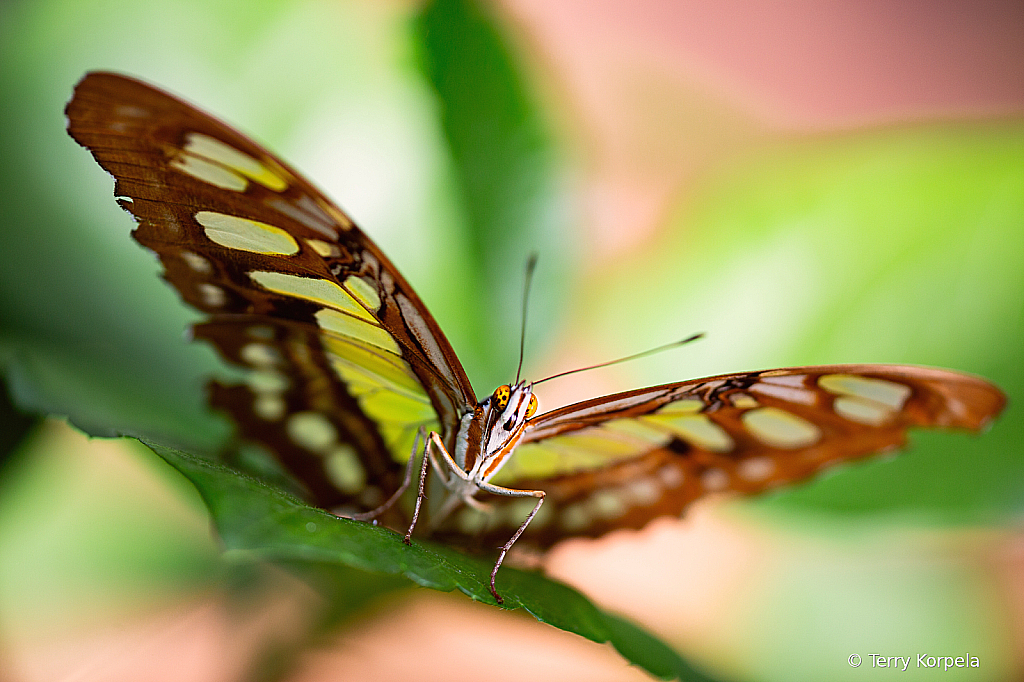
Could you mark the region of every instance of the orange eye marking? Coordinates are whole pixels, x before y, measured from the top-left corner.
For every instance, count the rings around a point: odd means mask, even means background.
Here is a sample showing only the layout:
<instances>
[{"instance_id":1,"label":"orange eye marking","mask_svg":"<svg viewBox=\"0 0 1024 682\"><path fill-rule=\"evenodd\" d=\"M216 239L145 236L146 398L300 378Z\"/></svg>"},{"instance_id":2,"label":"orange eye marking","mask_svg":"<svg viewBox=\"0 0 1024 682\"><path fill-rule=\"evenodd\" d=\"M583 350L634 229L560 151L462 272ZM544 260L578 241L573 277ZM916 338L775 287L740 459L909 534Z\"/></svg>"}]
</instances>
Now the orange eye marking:
<instances>
[{"instance_id":1,"label":"orange eye marking","mask_svg":"<svg viewBox=\"0 0 1024 682\"><path fill-rule=\"evenodd\" d=\"M531 394L530 400L528 406L526 413L526 417L529 419L536 413L539 404L536 395Z\"/></svg>"},{"instance_id":2,"label":"orange eye marking","mask_svg":"<svg viewBox=\"0 0 1024 682\"><path fill-rule=\"evenodd\" d=\"M503 410L507 405L510 398L511 390L509 385L501 385L494 391L493 398L499 409Z\"/></svg>"}]
</instances>

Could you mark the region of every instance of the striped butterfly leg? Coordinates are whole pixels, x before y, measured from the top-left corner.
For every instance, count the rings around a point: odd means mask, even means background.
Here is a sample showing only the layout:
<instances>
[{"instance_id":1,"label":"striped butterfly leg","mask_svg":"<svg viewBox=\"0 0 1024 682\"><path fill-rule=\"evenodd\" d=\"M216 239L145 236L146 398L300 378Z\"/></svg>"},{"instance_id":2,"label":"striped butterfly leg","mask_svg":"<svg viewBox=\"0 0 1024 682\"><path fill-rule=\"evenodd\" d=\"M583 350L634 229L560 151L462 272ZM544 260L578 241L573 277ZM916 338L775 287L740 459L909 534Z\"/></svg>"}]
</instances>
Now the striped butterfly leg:
<instances>
[{"instance_id":1,"label":"striped butterfly leg","mask_svg":"<svg viewBox=\"0 0 1024 682\"><path fill-rule=\"evenodd\" d=\"M492 570L490 578L490 589L498 604L503 604L505 600L497 593L495 583L497 573L507 553L527 528L543 504L546 495L545 491L538 490L513 489L494 485L483 481L479 487L487 492L508 497L537 497L537 503L514 534L502 547Z\"/></svg>"},{"instance_id":2,"label":"striped butterfly leg","mask_svg":"<svg viewBox=\"0 0 1024 682\"><path fill-rule=\"evenodd\" d=\"M460 467L452 457L436 432L431 432L428 437L424 452L420 475L419 488L412 520L404 540L408 545L411 541L411 535L417 523L425 493L428 460L436 471L451 494L431 521L431 525L435 527L462 503L479 510L488 510L488 506L472 497L479 490L506 497L538 497L537 503L514 534L502 547L491 573L489 588L498 604L503 604L504 600L497 591L495 583L497 573L507 553L526 529L542 505L546 492L539 490L524 490L507 488L476 480ZM449 476L445 469L454 474L454 478ZM443 466L438 460L438 453L443 461Z\"/></svg>"},{"instance_id":3,"label":"striped butterfly leg","mask_svg":"<svg viewBox=\"0 0 1024 682\"><path fill-rule=\"evenodd\" d=\"M379 506L366 512L347 515L347 518L359 521L370 521L378 517L392 507L397 500L405 493L411 481L412 473L420 440L424 437L424 428L421 426L414 439L409 458L406 464L403 481L393 494L383 503Z\"/></svg>"},{"instance_id":4,"label":"striped butterfly leg","mask_svg":"<svg viewBox=\"0 0 1024 682\"><path fill-rule=\"evenodd\" d=\"M469 476L453 459L442 442L439 434L432 431L426 439L419 477L418 491L411 521L404 539L405 544L411 544L411 536L418 522L422 506L422 502L426 497L426 483L428 467L432 466L446 488L453 492L432 521L431 528L446 517L460 504L464 502L473 506L480 504L470 496L460 495L452 487L461 483L463 488L472 485ZM446 468L458 477L458 481L449 477L444 468L438 461L436 452L442 453Z\"/></svg>"},{"instance_id":5,"label":"striped butterfly leg","mask_svg":"<svg viewBox=\"0 0 1024 682\"><path fill-rule=\"evenodd\" d=\"M431 463L437 470L437 465L434 459L431 447L432 440L437 438L437 433L432 431L431 435L425 438L418 485L417 496L411 521L403 540L406 545L411 545L411 536L418 522L423 500L426 496L425 487L428 470ZM426 435L422 426L417 435L417 441L421 435ZM443 482L447 487L447 478L438 470ZM415 460L415 449L410 458L410 462Z\"/></svg>"}]
</instances>

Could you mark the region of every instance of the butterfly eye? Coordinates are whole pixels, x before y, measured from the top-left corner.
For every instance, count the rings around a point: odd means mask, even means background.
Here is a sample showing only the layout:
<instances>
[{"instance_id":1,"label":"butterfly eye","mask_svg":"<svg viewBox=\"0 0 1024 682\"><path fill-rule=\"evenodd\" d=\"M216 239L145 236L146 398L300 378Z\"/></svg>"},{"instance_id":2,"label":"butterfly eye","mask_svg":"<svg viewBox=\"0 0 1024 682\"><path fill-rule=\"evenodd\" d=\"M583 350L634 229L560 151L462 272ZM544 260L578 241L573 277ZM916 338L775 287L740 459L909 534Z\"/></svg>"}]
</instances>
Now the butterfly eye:
<instances>
[{"instance_id":1,"label":"butterfly eye","mask_svg":"<svg viewBox=\"0 0 1024 682\"><path fill-rule=\"evenodd\" d=\"M530 400L527 408L526 415L527 419L531 418L536 412L539 404L536 395L531 394Z\"/></svg>"},{"instance_id":2,"label":"butterfly eye","mask_svg":"<svg viewBox=\"0 0 1024 682\"><path fill-rule=\"evenodd\" d=\"M492 396L499 410L504 410L508 403L510 398L511 390L509 385L502 385L497 388Z\"/></svg>"}]
</instances>

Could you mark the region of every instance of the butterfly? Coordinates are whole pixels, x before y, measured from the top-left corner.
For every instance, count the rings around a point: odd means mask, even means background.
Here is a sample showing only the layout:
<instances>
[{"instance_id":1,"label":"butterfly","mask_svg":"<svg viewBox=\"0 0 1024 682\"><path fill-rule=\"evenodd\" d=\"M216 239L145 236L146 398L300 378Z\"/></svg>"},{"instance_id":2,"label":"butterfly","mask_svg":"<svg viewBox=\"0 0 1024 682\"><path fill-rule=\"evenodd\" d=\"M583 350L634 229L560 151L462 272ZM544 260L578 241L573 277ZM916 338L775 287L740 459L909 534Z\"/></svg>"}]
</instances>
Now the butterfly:
<instances>
[{"instance_id":1,"label":"butterfly","mask_svg":"<svg viewBox=\"0 0 1024 682\"><path fill-rule=\"evenodd\" d=\"M117 73L86 74L66 108L69 134L115 178L116 201L138 221L133 237L161 259L165 277L187 303L207 316L192 329L195 337L211 343L226 361L247 371L241 383L210 382L209 404L232 418L239 439L271 451L310 502L340 515L406 530L407 543L416 525L457 546L501 546L489 582L495 600L502 603L495 581L506 552L520 537L541 549L570 536L598 536L618 528L639 528L658 516L679 516L697 498L724 491L751 494L802 481L830 466L901 446L909 427L983 428L1002 410L1006 399L998 388L979 378L948 370L896 365L838 365L743 372L678 382L600 397L539 414L532 383L516 380L478 401L455 352L420 298L379 248L336 206L292 168L241 133L165 92Z\"/></svg>"}]
</instances>

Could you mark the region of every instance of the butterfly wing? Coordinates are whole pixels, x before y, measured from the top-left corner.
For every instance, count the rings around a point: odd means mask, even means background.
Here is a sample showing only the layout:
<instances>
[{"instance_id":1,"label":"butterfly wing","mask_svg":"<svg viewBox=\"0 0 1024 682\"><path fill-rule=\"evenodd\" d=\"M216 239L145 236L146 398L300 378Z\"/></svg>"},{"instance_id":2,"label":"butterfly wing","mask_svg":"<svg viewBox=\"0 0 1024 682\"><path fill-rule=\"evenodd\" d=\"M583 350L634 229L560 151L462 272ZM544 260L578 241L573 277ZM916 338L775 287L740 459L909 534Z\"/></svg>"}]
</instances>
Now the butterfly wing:
<instances>
[{"instance_id":1,"label":"butterfly wing","mask_svg":"<svg viewBox=\"0 0 1024 682\"><path fill-rule=\"evenodd\" d=\"M166 278L188 303L209 316L193 332L212 343L226 360L248 370L245 384L211 383L211 404L231 415L243 439L270 447L322 507L372 508L397 488L417 429L422 425L452 439L460 416L476 404L472 388L448 341L414 291L383 254L352 221L300 175L247 137L182 101L138 81L112 73L90 73L78 84L66 110L69 134L116 178L115 197L137 219L136 240L159 255Z\"/></svg>"},{"instance_id":2,"label":"butterfly wing","mask_svg":"<svg viewBox=\"0 0 1024 682\"><path fill-rule=\"evenodd\" d=\"M751 494L805 479L833 465L901 446L909 427L981 429L1002 410L1006 397L994 386L978 378L951 371L908 366L838 365L792 368L726 375L670 384L585 401L538 416L529 422L519 449L494 480L498 485L547 491L546 502L523 536L525 540L544 547L570 535L598 536L616 528L639 528L658 516L679 516L692 502L706 495L727 491ZM529 510L521 501L496 500L491 523L467 510L446 529L453 535L477 536L486 543L499 542L518 526Z\"/></svg>"}]
</instances>

